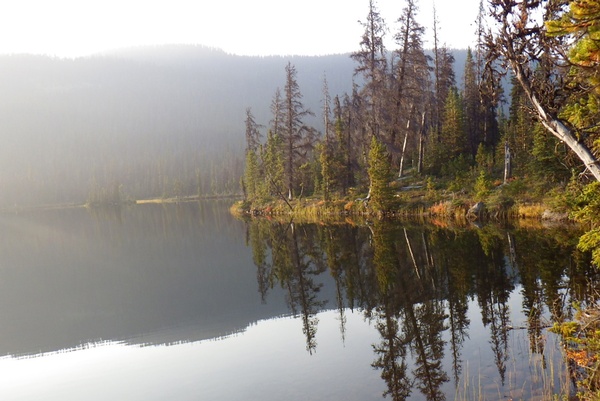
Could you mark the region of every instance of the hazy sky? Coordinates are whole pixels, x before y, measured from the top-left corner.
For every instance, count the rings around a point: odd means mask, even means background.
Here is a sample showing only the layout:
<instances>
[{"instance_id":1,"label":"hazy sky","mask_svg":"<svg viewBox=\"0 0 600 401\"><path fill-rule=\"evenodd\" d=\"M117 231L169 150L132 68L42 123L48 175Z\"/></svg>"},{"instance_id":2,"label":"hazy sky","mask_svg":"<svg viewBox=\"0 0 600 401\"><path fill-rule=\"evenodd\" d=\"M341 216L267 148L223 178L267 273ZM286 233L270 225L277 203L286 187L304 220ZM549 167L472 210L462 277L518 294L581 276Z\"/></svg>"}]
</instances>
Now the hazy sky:
<instances>
[{"instance_id":1,"label":"hazy sky","mask_svg":"<svg viewBox=\"0 0 600 401\"><path fill-rule=\"evenodd\" d=\"M366 21L369 0L15 0L2 2L0 6L0 53L32 53L54 55L61 57L77 57L116 48L143 45L182 43L205 45L220 48L229 53L252 55L316 55L356 51L363 30L357 20ZM452 47L466 47L473 44L474 22L478 12L479 0L435 0L441 32L441 41ZM390 30L387 36L389 49L395 48L391 39L397 28L396 21L404 4L404 0L377 0L377 5ZM418 18L422 26L431 27L433 0L417 0L420 10ZM426 39L430 38L431 30L428 28ZM425 47L432 46L429 40Z\"/></svg>"}]
</instances>

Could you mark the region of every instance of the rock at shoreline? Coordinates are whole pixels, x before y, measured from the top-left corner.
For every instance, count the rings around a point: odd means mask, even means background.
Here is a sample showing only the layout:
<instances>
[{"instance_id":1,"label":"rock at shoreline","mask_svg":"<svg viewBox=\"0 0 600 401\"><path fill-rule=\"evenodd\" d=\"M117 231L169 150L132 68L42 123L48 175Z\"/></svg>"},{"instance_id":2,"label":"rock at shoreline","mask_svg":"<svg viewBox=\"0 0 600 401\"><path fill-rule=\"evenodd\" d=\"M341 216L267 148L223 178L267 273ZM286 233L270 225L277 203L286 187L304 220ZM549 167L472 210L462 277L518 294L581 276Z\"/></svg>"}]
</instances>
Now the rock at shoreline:
<instances>
[{"instance_id":1,"label":"rock at shoreline","mask_svg":"<svg viewBox=\"0 0 600 401\"><path fill-rule=\"evenodd\" d=\"M467 217L473 218L477 218L481 217L485 209L485 204L482 202L478 202L470 208L467 212Z\"/></svg>"},{"instance_id":2,"label":"rock at shoreline","mask_svg":"<svg viewBox=\"0 0 600 401\"><path fill-rule=\"evenodd\" d=\"M542 214L541 219L543 220L556 221L561 221L568 220L568 213L566 212L556 212L548 210L545 210Z\"/></svg>"}]
</instances>

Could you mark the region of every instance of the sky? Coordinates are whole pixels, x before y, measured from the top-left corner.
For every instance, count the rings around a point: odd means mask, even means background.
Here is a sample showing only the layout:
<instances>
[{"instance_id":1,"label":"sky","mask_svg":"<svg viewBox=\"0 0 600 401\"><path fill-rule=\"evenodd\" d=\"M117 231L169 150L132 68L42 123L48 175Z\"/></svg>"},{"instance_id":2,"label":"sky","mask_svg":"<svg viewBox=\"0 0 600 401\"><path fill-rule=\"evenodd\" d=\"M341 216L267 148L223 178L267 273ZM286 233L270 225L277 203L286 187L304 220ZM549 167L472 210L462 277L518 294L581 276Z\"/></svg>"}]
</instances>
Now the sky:
<instances>
[{"instance_id":1,"label":"sky","mask_svg":"<svg viewBox=\"0 0 600 401\"><path fill-rule=\"evenodd\" d=\"M0 54L32 53L71 58L86 56L123 47L170 44L192 44L219 48L228 53L243 55L321 55L357 51L363 29L358 21L365 21L368 10L368 0L54 0L17 0L0 2ZM439 24L441 42L452 48L472 47L479 0L435 0ZM376 4L388 27L386 47L394 50L393 36L397 29L396 22L405 3L403 0L376 0ZM433 0L416 0L420 9L417 20L426 27L425 48L431 47L431 35Z\"/></svg>"}]
</instances>

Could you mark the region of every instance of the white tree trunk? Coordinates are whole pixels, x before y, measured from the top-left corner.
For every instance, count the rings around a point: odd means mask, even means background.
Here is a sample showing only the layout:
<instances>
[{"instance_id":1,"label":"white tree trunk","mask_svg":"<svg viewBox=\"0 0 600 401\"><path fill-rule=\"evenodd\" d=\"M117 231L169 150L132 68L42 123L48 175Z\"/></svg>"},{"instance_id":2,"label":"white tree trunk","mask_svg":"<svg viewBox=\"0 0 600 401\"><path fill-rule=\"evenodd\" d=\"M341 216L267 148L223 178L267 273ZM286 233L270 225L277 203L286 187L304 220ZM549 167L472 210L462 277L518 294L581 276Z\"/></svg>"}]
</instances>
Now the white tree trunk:
<instances>
[{"instance_id":1,"label":"white tree trunk","mask_svg":"<svg viewBox=\"0 0 600 401\"><path fill-rule=\"evenodd\" d=\"M597 159L583 142L579 142L573 132L559 120L548 114L533 91L525 76L522 65L514 58L510 62L513 71L517 79L534 107L540 122L549 132L567 145L578 157L584 164L597 181L600 181L600 166Z\"/></svg>"}]
</instances>

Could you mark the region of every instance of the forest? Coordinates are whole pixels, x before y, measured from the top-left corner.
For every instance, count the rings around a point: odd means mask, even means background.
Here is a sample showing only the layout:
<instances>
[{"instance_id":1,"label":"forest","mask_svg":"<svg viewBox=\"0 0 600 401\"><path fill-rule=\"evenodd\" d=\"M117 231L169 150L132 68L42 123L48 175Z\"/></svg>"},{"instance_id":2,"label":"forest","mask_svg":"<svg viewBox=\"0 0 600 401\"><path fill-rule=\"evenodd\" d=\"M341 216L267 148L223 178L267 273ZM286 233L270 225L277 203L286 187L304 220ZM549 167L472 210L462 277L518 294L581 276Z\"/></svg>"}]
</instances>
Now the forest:
<instances>
[{"instance_id":1,"label":"forest","mask_svg":"<svg viewBox=\"0 0 600 401\"><path fill-rule=\"evenodd\" d=\"M355 80L351 92L338 95L332 92L325 77L322 82L322 103L318 113L306 107L297 77L299 70L290 61L285 68L285 84L272 95L270 123L266 128L258 123L250 107L246 109L246 158L243 182L244 199L236 210L255 215L279 213L323 216L329 214L360 215L372 218L369 228L394 216L449 216L469 219L531 217L579 222L586 232L579 239L578 250L591 253L592 266L600 266L600 50L600 3L595 0L550 1L481 0L476 23L476 47L468 49L463 66L457 66L454 54L440 41L435 12L432 26L434 42L430 53L423 48L425 27L418 21L418 0L407 0L393 32L396 49L386 49L383 38L389 29L374 0L370 0L363 26L365 33L353 54ZM556 325L553 330L562 336L566 350L590 358L575 362L584 374L577 381L580 399L599 399L600 390L598 354L600 350L597 286L594 299L580 308L575 320ZM307 122L308 116L320 115L324 126L322 135Z\"/></svg>"},{"instance_id":2,"label":"forest","mask_svg":"<svg viewBox=\"0 0 600 401\"><path fill-rule=\"evenodd\" d=\"M354 63L354 82L351 92L339 94L331 90L327 77L322 80L321 108L317 111L306 107L298 78L300 68L289 61L285 69L285 84L272 95L270 120L267 126L260 125L250 106L246 111L246 164L243 185L247 210L261 211L271 201L278 201L293 210L291 200L315 196L325 201L344 199L346 210L365 210L369 213L389 214L403 207L409 197L422 199L420 207L453 202L462 197L465 203L481 201L499 208L511 208L516 202L548 204L550 208L565 213L582 201L584 185L600 180L597 153L599 99L598 80L598 41L599 7L595 1L561 2L481 2L474 32L476 47L468 49L460 65L439 36L435 13L433 17L433 49L423 48L425 27L419 22L418 0L407 0L392 32L397 48L386 49L383 38L391 30L379 12L375 1L369 1L362 39L350 56ZM306 121L319 115L324 129L320 132ZM421 193L406 195L409 189L421 189Z\"/></svg>"}]
</instances>

